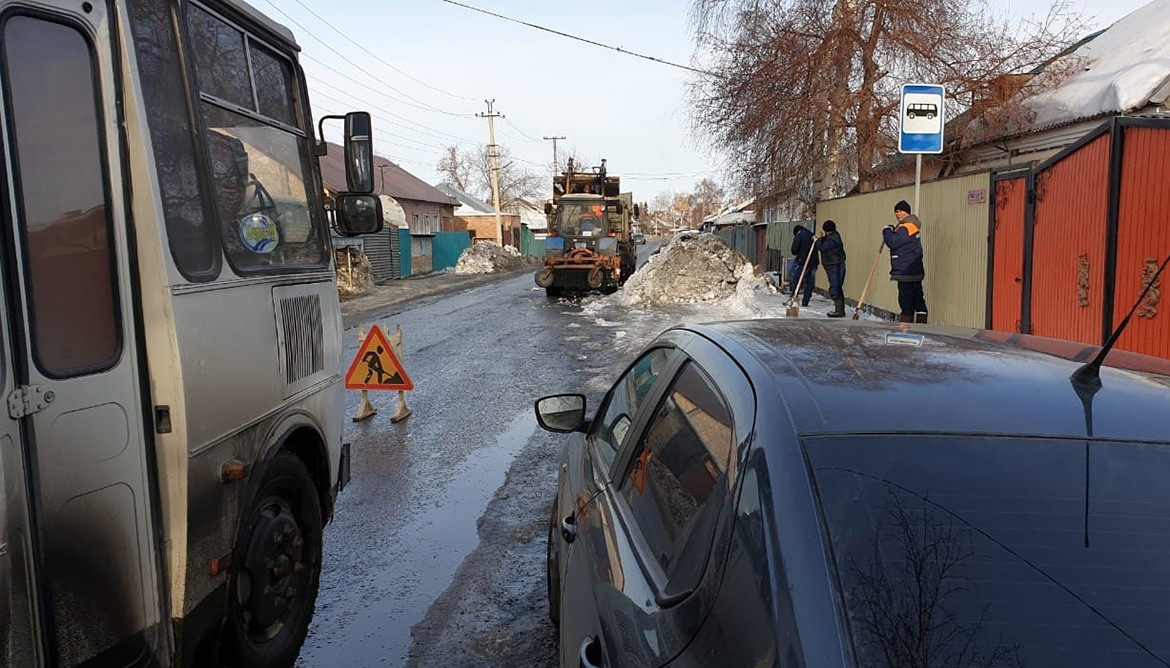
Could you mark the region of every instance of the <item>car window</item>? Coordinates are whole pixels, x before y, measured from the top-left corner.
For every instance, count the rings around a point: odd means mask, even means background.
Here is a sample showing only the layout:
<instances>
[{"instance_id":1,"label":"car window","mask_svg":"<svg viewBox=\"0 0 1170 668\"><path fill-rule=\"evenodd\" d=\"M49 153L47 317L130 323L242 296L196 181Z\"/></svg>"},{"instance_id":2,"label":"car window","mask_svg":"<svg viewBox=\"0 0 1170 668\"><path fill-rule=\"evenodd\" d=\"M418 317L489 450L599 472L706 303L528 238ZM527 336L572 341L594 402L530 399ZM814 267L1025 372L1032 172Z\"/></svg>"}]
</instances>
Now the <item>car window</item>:
<instances>
[{"instance_id":1,"label":"car window","mask_svg":"<svg viewBox=\"0 0 1170 668\"><path fill-rule=\"evenodd\" d=\"M619 491L654 558L666 575L666 596L688 591L696 585L702 574L713 533L713 523L725 494L726 470L734 440L731 411L711 379L692 362L688 362L682 369L655 412L634 451Z\"/></svg>"},{"instance_id":2,"label":"car window","mask_svg":"<svg viewBox=\"0 0 1170 668\"><path fill-rule=\"evenodd\" d=\"M666 366L671 350L666 348L656 348L647 352L635 362L617 382L611 390L598 413L591 436L597 446L596 451L601 459L600 470L608 471L618 451L624 442L636 414L657 378Z\"/></svg>"},{"instance_id":3,"label":"car window","mask_svg":"<svg viewBox=\"0 0 1170 668\"><path fill-rule=\"evenodd\" d=\"M859 665L1110 666L1165 666L1170 660L1170 571L1165 562L1170 547L1170 446L1162 444L946 435L880 435L805 438L804 443L824 517Z\"/></svg>"}]
</instances>

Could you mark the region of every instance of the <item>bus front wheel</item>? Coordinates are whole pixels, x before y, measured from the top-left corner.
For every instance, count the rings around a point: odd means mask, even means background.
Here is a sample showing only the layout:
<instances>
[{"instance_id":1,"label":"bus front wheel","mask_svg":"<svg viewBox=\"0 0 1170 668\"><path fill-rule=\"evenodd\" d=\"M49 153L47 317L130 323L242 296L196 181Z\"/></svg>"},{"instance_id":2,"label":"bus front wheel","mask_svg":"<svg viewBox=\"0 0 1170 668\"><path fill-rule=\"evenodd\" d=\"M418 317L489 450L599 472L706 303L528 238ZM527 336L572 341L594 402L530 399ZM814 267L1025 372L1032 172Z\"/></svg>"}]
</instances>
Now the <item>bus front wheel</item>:
<instances>
[{"instance_id":1,"label":"bus front wheel","mask_svg":"<svg viewBox=\"0 0 1170 668\"><path fill-rule=\"evenodd\" d=\"M305 464L292 453L281 451L269 464L260 487L242 520L233 560L232 578L229 584L229 618L226 624L227 655L234 667L291 666L295 662L308 631L318 589L322 558L322 515L316 489Z\"/></svg>"}]
</instances>

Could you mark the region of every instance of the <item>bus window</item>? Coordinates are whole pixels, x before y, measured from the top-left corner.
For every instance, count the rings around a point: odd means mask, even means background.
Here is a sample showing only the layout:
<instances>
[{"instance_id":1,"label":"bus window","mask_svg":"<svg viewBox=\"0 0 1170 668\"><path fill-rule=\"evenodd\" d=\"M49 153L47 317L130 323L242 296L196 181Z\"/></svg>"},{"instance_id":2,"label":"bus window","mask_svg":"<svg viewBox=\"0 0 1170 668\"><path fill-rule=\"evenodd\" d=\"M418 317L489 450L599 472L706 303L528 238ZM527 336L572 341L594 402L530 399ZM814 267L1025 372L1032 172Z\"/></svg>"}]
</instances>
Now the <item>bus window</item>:
<instances>
[{"instance_id":1,"label":"bus window","mask_svg":"<svg viewBox=\"0 0 1170 668\"><path fill-rule=\"evenodd\" d=\"M145 105L170 251L178 270L191 281L212 280L218 276L221 265L217 231L213 217L205 213L212 211L211 200L204 197L204 171L199 167L183 72L169 3L164 0L134 0L128 6L141 79L143 98L150 102Z\"/></svg>"},{"instance_id":2,"label":"bus window","mask_svg":"<svg viewBox=\"0 0 1170 668\"><path fill-rule=\"evenodd\" d=\"M299 121L291 63L242 31L196 4L187 7L191 42L201 92L199 108L205 126L211 173L222 242L230 264L238 273L275 272L328 266L327 236L314 183L309 140Z\"/></svg>"},{"instance_id":3,"label":"bus window","mask_svg":"<svg viewBox=\"0 0 1170 668\"><path fill-rule=\"evenodd\" d=\"M33 354L38 367L47 377L64 378L109 368L120 358L122 334L113 266L112 227L108 206L98 96L93 79L94 64L84 35L73 27L18 15L4 22L4 51L17 176L16 187L20 209L17 222L26 254ZM84 335L79 335L78 324L83 323Z\"/></svg>"}]
</instances>

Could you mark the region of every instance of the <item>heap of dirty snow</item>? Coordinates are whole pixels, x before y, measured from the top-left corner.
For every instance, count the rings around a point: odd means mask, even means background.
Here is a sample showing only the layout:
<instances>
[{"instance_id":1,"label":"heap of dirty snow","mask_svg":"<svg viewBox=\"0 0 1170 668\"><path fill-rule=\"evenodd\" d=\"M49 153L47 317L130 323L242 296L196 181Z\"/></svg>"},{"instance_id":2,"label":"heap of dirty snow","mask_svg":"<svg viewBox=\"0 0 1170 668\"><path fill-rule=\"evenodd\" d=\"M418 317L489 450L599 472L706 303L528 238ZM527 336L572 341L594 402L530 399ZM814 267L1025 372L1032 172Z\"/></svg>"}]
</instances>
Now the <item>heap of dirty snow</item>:
<instances>
[{"instance_id":1,"label":"heap of dirty snow","mask_svg":"<svg viewBox=\"0 0 1170 668\"><path fill-rule=\"evenodd\" d=\"M460 256L454 270L455 274L485 274L518 270L524 268L525 262L522 255L512 246L501 246L493 241L479 241L464 251Z\"/></svg>"},{"instance_id":2,"label":"heap of dirty snow","mask_svg":"<svg viewBox=\"0 0 1170 668\"><path fill-rule=\"evenodd\" d=\"M672 241L650 256L647 262L630 277L621 290L607 299L626 306L651 306L669 304L692 304L701 303L750 302L760 295L772 294L776 291L770 282L747 258L714 235L705 234L694 238Z\"/></svg>"},{"instance_id":3,"label":"heap of dirty snow","mask_svg":"<svg viewBox=\"0 0 1170 668\"><path fill-rule=\"evenodd\" d=\"M336 248L334 252L338 291L340 296L356 296L366 294L374 289L374 280L372 267L367 257L360 248L353 246Z\"/></svg>"}]
</instances>

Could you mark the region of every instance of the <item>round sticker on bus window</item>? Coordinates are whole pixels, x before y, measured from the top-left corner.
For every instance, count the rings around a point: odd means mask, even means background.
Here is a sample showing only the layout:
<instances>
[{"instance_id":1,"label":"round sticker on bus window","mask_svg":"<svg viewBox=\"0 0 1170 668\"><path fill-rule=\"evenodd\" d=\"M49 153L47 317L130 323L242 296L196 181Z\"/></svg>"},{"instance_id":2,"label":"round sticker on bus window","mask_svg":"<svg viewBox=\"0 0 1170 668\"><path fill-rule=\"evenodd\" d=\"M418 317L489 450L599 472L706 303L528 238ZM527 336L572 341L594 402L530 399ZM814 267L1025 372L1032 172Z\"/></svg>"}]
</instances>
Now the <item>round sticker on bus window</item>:
<instances>
[{"instance_id":1,"label":"round sticker on bus window","mask_svg":"<svg viewBox=\"0 0 1170 668\"><path fill-rule=\"evenodd\" d=\"M253 213L243 218L240 222L240 236L245 247L252 252L264 254L272 252L279 243L279 232L274 222L269 218L259 213Z\"/></svg>"}]
</instances>

